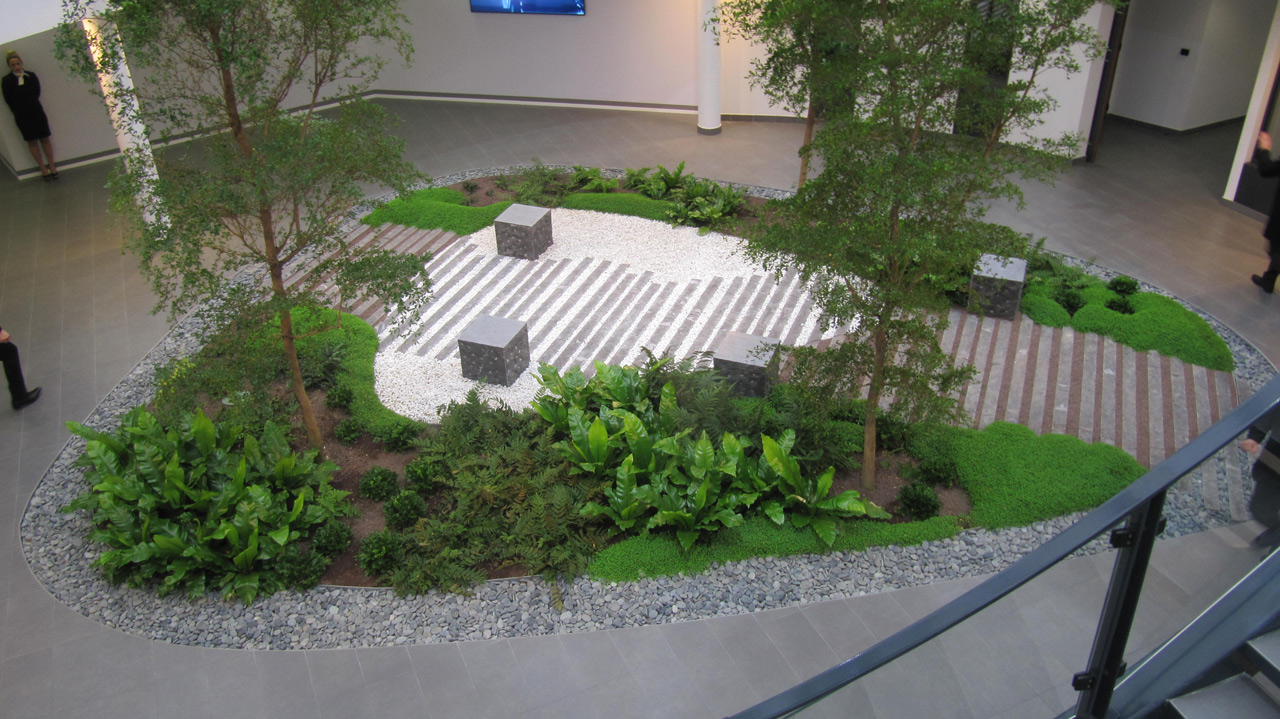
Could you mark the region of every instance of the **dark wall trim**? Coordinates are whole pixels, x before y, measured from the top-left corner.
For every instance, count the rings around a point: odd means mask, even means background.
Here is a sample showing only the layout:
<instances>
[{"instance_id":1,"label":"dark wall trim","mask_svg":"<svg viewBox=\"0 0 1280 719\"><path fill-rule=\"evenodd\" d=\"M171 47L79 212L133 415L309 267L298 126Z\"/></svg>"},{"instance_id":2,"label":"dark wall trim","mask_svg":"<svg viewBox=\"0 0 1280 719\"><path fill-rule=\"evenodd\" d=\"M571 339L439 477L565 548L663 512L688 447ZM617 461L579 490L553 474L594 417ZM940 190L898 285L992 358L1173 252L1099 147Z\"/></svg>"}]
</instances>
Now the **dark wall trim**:
<instances>
[{"instance_id":1,"label":"dark wall trim","mask_svg":"<svg viewBox=\"0 0 1280 719\"><path fill-rule=\"evenodd\" d=\"M517 104L534 103L560 105L579 105L610 108L628 108L685 112L696 112L698 107L691 105L656 103L645 103L547 97L491 95L460 93L447 93L416 91L399 91L378 90L366 92L364 96L371 99L429 99L467 101L484 101Z\"/></svg>"},{"instance_id":2,"label":"dark wall trim","mask_svg":"<svg viewBox=\"0 0 1280 719\"><path fill-rule=\"evenodd\" d=\"M722 114L722 120L727 121L752 122L805 123L805 118L798 117L787 115L757 115L735 114Z\"/></svg>"},{"instance_id":3,"label":"dark wall trim","mask_svg":"<svg viewBox=\"0 0 1280 719\"><path fill-rule=\"evenodd\" d=\"M114 149L70 158L54 158L60 170L68 169L93 163L121 155L118 149ZM0 159L12 174L20 180L36 177L40 175L38 167L17 172L4 158L0 157Z\"/></svg>"},{"instance_id":4,"label":"dark wall trim","mask_svg":"<svg viewBox=\"0 0 1280 719\"><path fill-rule=\"evenodd\" d=\"M1263 223L1268 222L1268 216L1264 213L1256 210L1239 202L1220 197L1218 199L1221 204L1245 216Z\"/></svg>"},{"instance_id":5,"label":"dark wall trim","mask_svg":"<svg viewBox=\"0 0 1280 719\"><path fill-rule=\"evenodd\" d=\"M1107 120L1112 120L1155 131L1163 135L1172 136L1181 136L1212 129L1244 121L1245 116L1236 117L1184 130L1177 130L1113 114L1107 114Z\"/></svg>"}]
</instances>

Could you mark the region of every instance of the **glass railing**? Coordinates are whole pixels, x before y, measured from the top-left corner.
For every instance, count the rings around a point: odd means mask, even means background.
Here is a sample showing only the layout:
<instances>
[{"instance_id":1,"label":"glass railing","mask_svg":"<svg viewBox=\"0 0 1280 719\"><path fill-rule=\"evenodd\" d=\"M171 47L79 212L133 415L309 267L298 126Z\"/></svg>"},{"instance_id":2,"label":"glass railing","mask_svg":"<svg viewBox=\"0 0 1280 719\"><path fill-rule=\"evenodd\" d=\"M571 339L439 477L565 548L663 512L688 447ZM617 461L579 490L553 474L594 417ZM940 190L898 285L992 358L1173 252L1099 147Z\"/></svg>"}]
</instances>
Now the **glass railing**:
<instances>
[{"instance_id":1,"label":"glass railing","mask_svg":"<svg viewBox=\"0 0 1280 719\"><path fill-rule=\"evenodd\" d=\"M1155 544L1164 527L1163 510L1167 492L1177 481L1197 482L1196 469L1231 444L1268 413L1280 410L1280 377L1276 377L1214 425L1095 510L1012 565L955 598L848 659L732 717L750 719L882 716L977 717L1104 717L1115 698L1132 717L1150 710L1154 695L1187 685L1231 650L1238 638L1272 620L1280 605L1258 599L1280 582L1280 558L1258 564L1265 552L1249 545L1248 531L1218 530L1215 539L1225 551L1198 557L1205 544L1177 537ZM1097 538L1112 545L1100 553L1076 553ZM1177 656L1193 641L1195 657ZM827 637L827 645L838 645L839 637ZM1143 594L1144 583L1160 589Z\"/></svg>"}]
</instances>

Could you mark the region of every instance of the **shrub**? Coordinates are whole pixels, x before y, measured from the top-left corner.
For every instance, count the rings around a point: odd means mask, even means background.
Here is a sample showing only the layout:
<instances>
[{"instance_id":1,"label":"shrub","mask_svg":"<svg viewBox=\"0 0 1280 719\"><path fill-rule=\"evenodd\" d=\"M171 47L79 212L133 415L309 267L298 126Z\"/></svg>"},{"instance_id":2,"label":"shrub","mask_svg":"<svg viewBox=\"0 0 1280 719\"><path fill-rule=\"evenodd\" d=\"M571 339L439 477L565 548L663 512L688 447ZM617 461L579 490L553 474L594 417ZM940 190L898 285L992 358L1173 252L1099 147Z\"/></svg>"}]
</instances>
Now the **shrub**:
<instances>
[{"instance_id":1,"label":"shrub","mask_svg":"<svg viewBox=\"0 0 1280 719\"><path fill-rule=\"evenodd\" d=\"M380 440L388 451L395 452L407 451L412 448L419 439L424 428L422 423L400 417L397 421L392 422L381 432L375 433L375 437Z\"/></svg>"},{"instance_id":2,"label":"shrub","mask_svg":"<svg viewBox=\"0 0 1280 719\"><path fill-rule=\"evenodd\" d=\"M334 409L349 410L354 396L350 387L345 385L335 385L328 390L325 397L325 406Z\"/></svg>"},{"instance_id":3,"label":"shrub","mask_svg":"<svg viewBox=\"0 0 1280 719\"><path fill-rule=\"evenodd\" d=\"M1118 313L1126 315L1134 314L1135 311L1129 296L1122 295L1108 300L1105 304L1106 308Z\"/></svg>"},{"instance_id":4,"label":"shrub","mask_svg":"<svg viewBox=\"0 0 1280 719\"><path fill-rule=\"evenodd\" d=\"M901 511L910 518L917 521L929 519L938 515L941 508L941 501L934 489L930 486L921 482L913 482L902 487L899 492L897 499Z\"/></svg>"},{"instance_id":5,"label":"shrub","mask_svg":"<svg viewBox=\"0 0 1280 719\"><path fill-rule=\"evenodd\" d=\"M334 431L336 437L343 445L349 445L354 443L359 440L364 433L365 429L363 423L355 417L350 417L342 420L335 426Z\"/></svg>"},{"instance_id":6,"label":"shrub","mask_svg":"<svg viewBox=\"0 0 1280 719\"><path fill-rule=\"evenodd\" d=\"M79 463L91 488L62 510L89 510L95 526L89 538L108 547L94 562L109 580L137 586L156 579L162 595L179 589L196 598L214 587L249 604L261 593L271 593L288 584L275 563L290 545L337 514L346 494L328 485L335 465L316 461L317 452L293 453L282 428L269 421L258 438L226 423L215 424L201 412L185 415L179 425L166 428L141 407L130 412L114 434L102 433L72 422L66 426L88 442Z\"/></svg>"},{"instance_id":7,"label":"shrub","mask_svg":"<svg viewBox=\"0 0 1280 719\"><path fill-rule=\"evenodd\" d=\"M919 479L930 484L953 487L958 479L958 466L956 462L955 447L956 436L964 430L946 425L916 425L907 444L906 450L908 455L919 461L915 473Z\"/></svg>"},{"instance_id":8,"label":"shrub","mask_svg":"<svg viewBox=\"0 0 1280 719\"><path fill-rule=\"evenodd\" d=\"M405 489L384 504L384 517L388 527L399 530L407 528L413 525L428 512L425 500L415 491Z\"/></svg>"},{"instance_id":9,"label":"shrub","mask_svg":"<svg viewBox=\"0 0 1280 719\"><path fill-rule=\"evenodd\" d=\"M298 348L299 360L303 375L304 384L308 389L321 388L328 388L332 386L343 364L346 351L346 343L339 338L325 336L315 342L301 343Z\"/></svg>"},{"instance_id":10,"label":"shrub","mask_svg":"<svg viewBox=\"0 0 1280 719\"><path fill-rule=\"evenodd\" d=\"M300 591L304 591L315 587L330 563L328 558L314 551L303 551L294 546L289 546L281 554L276 563L277 571L283 584L287 587Z\"/></svg>"},{"instance_id":11,"label":"shrub","mask_svg":"<svg viewBox=\"0 0 1280 719\"><path fill-rule=\"evenodd\" d=\"M382 531L370 535L361 542L360 548L355 557L357 564L367 573L371 575L384 575L393 572L399 568L403 562L405 554L405 541L400 535L390 531Z\"/></svg>"},{"instance_id":12,"label":"shrub","mask_svg":"<svg viewBox=\"0 0 1280 719\"><path fill-rule=\"evenodd\" d=\"M407 465L405 469L405 477L407 485L425 498L435 493L449 475L448 465L444 457L439 452L425 451Z\"/></svg>"},{"instance_id":13,"label":"shrub","mask_svg":"<svg viewBox=\"0 0 1280 719\"><path fill-rule=\"evenodd\" d=\"M462 184L462 189L467 195L472 195L479 190L479 185L472 181L464 181Z\"/></svg>"},{"instance_id":14,"label":"shrub","mask_svg":"<svg viewBox=\"0 0 1280 719\"><path fill-rule=\"evenodd\" d=\"M1118 295L1125 296L1131 295L1137 292L1139 288L1139 283L1134 278L1122 275L1114 278L1107 283L1107 288Z\"/></svg>"},{"instance_id":15,"label":"shrub","mask_svg":"<svg viewBox=\"0 0 1280 719\"><path fill-rule=\"evenodd\" d=\"M1078 289L1072 288L1064 288L1057 294L1056 299L1059 305L1070 315L1075 315L1086 303L1083 295Z\"/></svg>"},{"instance_id":16,"label":"shrub","mask_svg":"<svg viewBox=\"0 0 1280 719\"><path fill-rule=\"evenodd\" d=\"M353 531L349 525L335 518L328 521L319 528L313 536L312 547L313 551L324 557L334 557L345 551L351 543L353 538Z\"/></svg>"},{"instance_id":17,"label":"shrub","mask_svg":"<svg viewBox=\"0 0 1280 719\"><path fill-rule=\"evenodd\" d=\"M387 501L398 493L399 489L398 475L392 470L386 468L374 466L369 469L361 479L359 485L359 492L362 497L376 501Z\"/></svg>"},{"instance_id":18,"label":"shrub","mask_svg":"<svg viewBox=\"0 0 1280 719\"><path fill-rule=\"evenodd\" d=\"M822 440L825 445L824 457L840 469L850 469L858 465L854 457L864 451L864 425L841 420L833 420L828 423Z\"/></svg>"}]
</instances>

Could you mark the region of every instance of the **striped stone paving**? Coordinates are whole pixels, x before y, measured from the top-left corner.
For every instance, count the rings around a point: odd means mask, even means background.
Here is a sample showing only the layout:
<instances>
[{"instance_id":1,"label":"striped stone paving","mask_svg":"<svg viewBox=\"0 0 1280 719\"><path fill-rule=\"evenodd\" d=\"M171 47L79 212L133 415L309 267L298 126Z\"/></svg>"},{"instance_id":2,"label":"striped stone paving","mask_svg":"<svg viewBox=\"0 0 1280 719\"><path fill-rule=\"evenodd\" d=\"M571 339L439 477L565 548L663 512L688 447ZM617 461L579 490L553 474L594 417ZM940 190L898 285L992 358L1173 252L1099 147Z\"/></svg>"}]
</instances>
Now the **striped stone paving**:
<instances>
[{"instance_id":1,"label":"striped stone paving","mask_svg":"<svg viewBox=\"0 0 1280 719\"><path fill-rule=\"evenodd\" d=\"M531 359L564 369L573 366L589 368L594 360L620 364L639 360L642 347L671 350L676 357L711 348L724 331L733 330L783 338L788 345L822 340L818 314L795 276L712 277L685 283L656 281L652 274L605 258L538 260L488 256L450 232L389 226L356 229L350 241L431 257L425 266L433 284L433 301L414 318L396 318L378 303L363 303L354 309L380 332L381 350L404 352L443 361L457 356L456 335L479 313L513 317L528 321ZM1227 372L1210 370L1153 352L1137 352L1102 336L1037 325L1022 316L1013 321L978 317L954 308L941 342L957 361L974 365L977 374L958 395L975 428L1003 420L1029 426L1038 433L1061 433L1120 446L1148 467L1157 464L1240 403L1249 389ZM1226 510L1237 522L1247 519L1243 469L1237 452L1221 452L1213 459L1227 478L1225 495L1219 482L1200 482L1198 473L1182 480L1200 487L1206 510Z\"/></svg>"}]
</instances>

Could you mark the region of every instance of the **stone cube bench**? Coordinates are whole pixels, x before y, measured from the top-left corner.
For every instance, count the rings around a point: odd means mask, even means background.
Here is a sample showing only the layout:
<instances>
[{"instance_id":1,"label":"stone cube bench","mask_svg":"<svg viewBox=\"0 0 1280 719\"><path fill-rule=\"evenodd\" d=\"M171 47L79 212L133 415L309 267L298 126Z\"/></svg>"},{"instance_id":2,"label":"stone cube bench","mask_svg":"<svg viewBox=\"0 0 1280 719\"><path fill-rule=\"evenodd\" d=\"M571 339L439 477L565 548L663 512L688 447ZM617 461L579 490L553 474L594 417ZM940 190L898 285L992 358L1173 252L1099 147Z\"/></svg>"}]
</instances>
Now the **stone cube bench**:
<instances>
[{"instance_id":1,"label":"stone cube bench","mask_svg":"<svg viewBox=\"0 0 1280 719\"><path fill-rule=\"evenodd\" d=\"M749 397L762 397L767 395L777 375L780 339L729 331L716 348L713 357L713 367L734 385L736 394Z\"/></svg>"},{"instance_id":2,"label":"stone cube bench","mask_svg":"<svg viewBox=\"0 0 1280 719\"><path fill-rule=\"evenodd\" d=\"M516 382L529 366L529 343L526 323L518 320L481 314L471 321L458 337L458 344L463 376L469 379L508 386Z\"/></svg>"},{"instance_id":3,"label":"stone cube bench","mask_svg":"<svg viewBox=\"0 0 1280 719\"><path fill-rule=\"evenodd\" d=\"M990 254L983 254L971 278L968 306L969 311L981 313L988 316L1011 320L1015 318L1019 309L1025 284L1026 270L1026 260L1017 258L1007 258Z\"/></svg>"},{"instance_id":4,"label":"stone cube bench","mask_svg":"<svg viewBox=\"0 0 1280 719\"><path fill-rule=\"evenodd\" d=\"M535 261L552 243L552 227L549 209L519 204L512 204L495 219L495 231L498 254L509 256Z\"/></svg>"}]
</instances>

